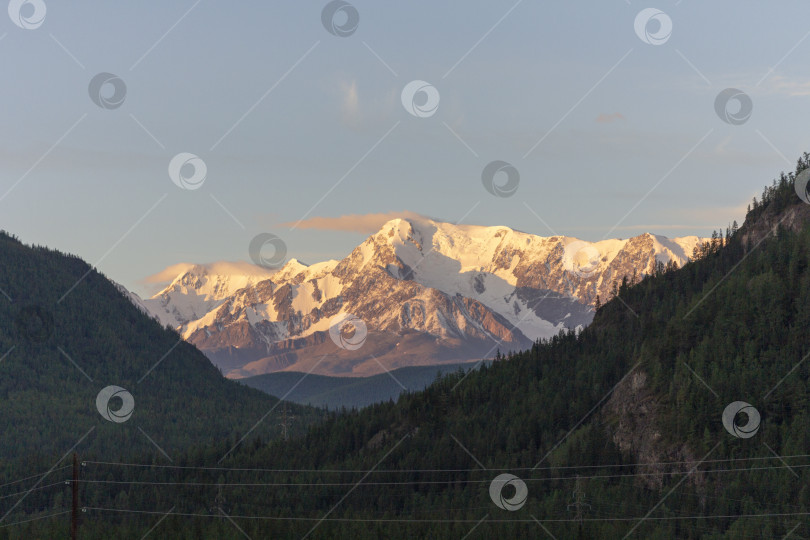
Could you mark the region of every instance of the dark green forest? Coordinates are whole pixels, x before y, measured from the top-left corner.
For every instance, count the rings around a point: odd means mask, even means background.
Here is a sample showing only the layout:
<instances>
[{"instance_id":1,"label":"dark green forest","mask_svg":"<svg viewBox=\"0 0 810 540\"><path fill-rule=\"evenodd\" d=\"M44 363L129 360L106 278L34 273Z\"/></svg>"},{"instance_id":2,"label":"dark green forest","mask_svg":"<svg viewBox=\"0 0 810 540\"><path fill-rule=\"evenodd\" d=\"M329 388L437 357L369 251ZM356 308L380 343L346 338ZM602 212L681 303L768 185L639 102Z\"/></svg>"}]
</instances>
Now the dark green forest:
<instances>
[{"instance_id":1,"label":"dark green forest","mask_svg":"<svg viewBox=\"0 0 810 540\"><path fill-rule=\"evenodd\" d=\"M3 238L0 286L12 299L1 312L2 352L19 345L2 361L5 482L47 470L89 427L96 426L81 451L81 538L221 538L565 538L726 539L808 537L810 508L810 398L807 387L810 349L810 210L793 192L794 176L810 166L810 155L805 153L792 173L780 175L752 205L742 226L731 224L695 252L697 259L681 268L660 263L653 274L616 283L614 298L601 300L592 324L580 333L566 332L523 351L499 354L493 363L440 378L426 390L356 411L323 412L298 407L294 414L307 417L287 440L278 437L278 419L255 431L232 451L246 422L274 400L222 380L189 345L182 344L140 384L136 381L178 338L132 309L102 276L92 273L61 304L52 305L88 267L77 259ZM35 491L0 524L0 538L68 538L68 514L5 527L4 524L69 510L69 485ZM106 422L94 411L94 393L107 384L137 387L137 424L172 452L170 463L135 428L135 416L123 425ZM15 306L26 290L38 304L50 306L55 328L46 340L22 343L13 334ZM734 437L722 424L723 409L736 400L750 404L762 415L759 429L749 438ZM489 496L490 482L501 473L512 473L528 487L525 505L513 511L499 508ZM0 507L5 513L37 478L0 487ZM62 346L97 382L92 384L54 348ZM53 472L42 484L70 478L66 469ZM504 498L517 493L507 486Z\"/></svg>"},{"instance_id":2,"label":"dark green forest","mask_svg":"<svg viewBox=\"0 0 810 540\"><path fill-rule=\"evenodd\" d=\"M0 233L0 428L4 435L0 451L0 484L47 471L73 447L84 458L111 461L167 462L190 448L245 434L258 419L273 410L253 433L268 440L280 437L279 420L284 412L277 399L228 380L197 349L181 340L179 335L139 311L116 286L79 258L41 247L24 245L8 233ZM39 490L43 486L64 480L64 469L52 473L0 522L0 526L50 508L62 508L66 490L56 486ZM116 424L103 418L96 407L97 393L111 384L121 387L134 397L134 409L128 421ZM37 482L38 478L1 487L2 516L21 498L10 494L26 490ZM299 420L291 429L302 434L307 423L322 418L322 411L295 405L286 406ZM113 399L110 405L114 411L121 405L120 398ZM9 527L13 535L26 533ZM69 464L68 458L56 467Z\"/></svg>"}]
</instances>

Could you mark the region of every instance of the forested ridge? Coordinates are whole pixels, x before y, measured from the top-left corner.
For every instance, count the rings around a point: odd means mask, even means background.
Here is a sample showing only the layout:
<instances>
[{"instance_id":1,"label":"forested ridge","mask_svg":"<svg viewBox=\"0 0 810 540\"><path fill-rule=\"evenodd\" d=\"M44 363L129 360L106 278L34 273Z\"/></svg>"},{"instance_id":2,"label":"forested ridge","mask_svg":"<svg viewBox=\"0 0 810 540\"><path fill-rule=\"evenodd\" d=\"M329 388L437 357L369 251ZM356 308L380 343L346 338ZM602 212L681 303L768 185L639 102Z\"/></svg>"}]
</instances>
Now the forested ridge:
<instances>
[{"instance_id":1,"label":"forested ridge","mask_svg":"<svg viewBox=\"0 0 810 540\"><path fill-rule=\"evenodd\" d=\"M4 436L0 449L0 484L47 471L73 447L83 458L108 461L129 460L164 462L189 448L245 434L257 420L274 408L267 422L257 426L255 433L267 439L281 436L278 422L283 410L277 399L224 378L205 356L177 335L137 309L115 285L79 258L42 247L25 245L11 235L0 231L0 429ZM128 420L118 423L104 419L95 404L100 390L112 385L125 389L134 398L134 408ZM61 507L70 489L53 488L31 492L0 524L12 522L52 506ZM0 488L0 517L22 497L6 497L34 485L38 478ZM289 412L299 419L292 427L294 433L302 433L307 423L321 418L320 410L288 404ZM43 486L64 478L65 470L46 476ZM25 536L20 528L0 529ZM121 405L120 399L111 404L113 411ZM69 457L59 465L69 464Z\"/></svg>"},{"instance_id":2,"label":"forested ridge","mask_svg":"<svg viewBox=\"0 0 810 540\"><path fill-rule=\"evenodd\" d=\"M810 347L810 230L805 204L793 192L793 176L810 165L807 153L793 172L777 179L752 206L741 228L731 224L695 253L699 259L680 268L660 264L653 275L616 283L615 298L602 299L592 324L579 334L563 333L528 350L500 355L491 365L441 378L424 392L403 394L397 402L333 414L287 440L268 440L268 432L256 432L231 452L239 436L234 434L176 451L171 462L152 450L144 458L88 459L82 470L82 538L141 538L147 531L159 538L420 538L606 538L766 538L810 535L805 519L810 511L810 405L807 387ZM725 407L738 400L752 405L762 416L758 431L748 438L734 437L720 421ZM490 496L490 483L500 473L512 473L527 486L526 504L512 512L498 507ZM1 529L12 538L66 538L66 515ZM43 489L29 515L65 509L67 488L60 498ZM73 315L76 335L90 331L82 322L94 309ZM69 363L61 373L75 385L86 383ZM0 496L19 490L16 485L0 487ZM28 373L37 382L46 373ZM103 287L95 280L82 286ZM6 280L0 287L17 290ZM0 503L10 508L13 496Z\"/></svg>"}]
</instances>

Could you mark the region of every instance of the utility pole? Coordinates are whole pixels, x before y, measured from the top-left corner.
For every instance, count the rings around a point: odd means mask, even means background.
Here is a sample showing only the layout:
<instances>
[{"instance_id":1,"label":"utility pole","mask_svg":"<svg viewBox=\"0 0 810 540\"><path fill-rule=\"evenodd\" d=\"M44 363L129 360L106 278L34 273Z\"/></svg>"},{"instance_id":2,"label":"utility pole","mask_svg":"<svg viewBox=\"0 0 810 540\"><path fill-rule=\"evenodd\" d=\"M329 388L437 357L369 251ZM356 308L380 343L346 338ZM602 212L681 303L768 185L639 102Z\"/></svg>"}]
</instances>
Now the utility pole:
<instances>
[{"instance_id":1,"label":"utility pole","mask_svg":"<svg viewBox=\"0 0 810 540\"><path fill-rule=\"evenodd\" d=\"M282 431L282 436L285 441L289 440L288 439L288 431L289 425L295 416L288 416L287 411L287 402L285 401L283 405L283 417L281 425Z\"/></svg>"},{"instance_id":2,"label":"utility pole","mask_svg":"<svg viewBox=\"0 0 810 540\"><path fill-rule=\"evenodd\" d=\"M288 433L287 406L285 401L283 405L283 420L281 425L282 429L282 434L284 441L288 440Z\"/></svg>"},{"instance_id":3,"label":"utility pole","mask_svg":"<svg viewBox=\"0 0 810 540\"><path fill-rule=\"evenodd\" d=\"M572 503L568 505L569 512L573 506L575 508L576 514L575 518L578 524L578 535L582 537L583 529L583 515L582 510L592 508L589 504L584 502L584 497L585 493L581 490L581 478L577 475L576 480L575 489L572 495Z\"/></svg>"},{"instance_id":4,"label":"utility pole","mask_svg":"<svg viewBox=\"0 0 810 540\"><path fill-rule=\"evenodd\" d=\"M77 453L73 452L73 459L72 490L72 502L71 525L71 540L77 540L79 512L79 462Z\"/></svg>"},{"instance_id":5,"label":"utility pole","mask_svg":"<svg viewBox=\"0 0 810 540\"><path fill-rule=\"evenodd\" d=\"M218 493L215 499L215 504L216 508L220 510L220 512L225 513L223 509L223 505L224 506L226 501L225 500L224 496L222 494L222 484L219 484L218 489Z\"/></svg>"}]
</instances>

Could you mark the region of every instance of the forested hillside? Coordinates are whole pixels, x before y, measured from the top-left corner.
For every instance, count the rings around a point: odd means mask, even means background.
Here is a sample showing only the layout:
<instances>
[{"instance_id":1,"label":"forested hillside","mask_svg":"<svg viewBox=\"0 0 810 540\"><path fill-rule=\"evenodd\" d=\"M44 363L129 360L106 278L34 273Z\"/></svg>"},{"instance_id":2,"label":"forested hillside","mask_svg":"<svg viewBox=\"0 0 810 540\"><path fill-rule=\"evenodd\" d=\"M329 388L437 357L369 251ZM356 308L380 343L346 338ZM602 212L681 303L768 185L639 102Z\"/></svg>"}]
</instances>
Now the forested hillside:
<instances>
[{"instance_id":1,"label":"forested hillside","mask_svg":"<svg viewBox=\"0 0 810 540\"><path fill-rule=\"evenodd\" d=\"M7 233L0 233L0 386L0 430L4 435L0 450L0 473L4 483L70 463L58 460L74 449L84 459L117 461L135 459L167 463L188 448L246 433L262 416L275 407L268 419L254 430L266 439L280 436L279 420L283 407L276 407L277 399L225 379L203 354L133 306L117 287L78 258L41 247L28 247ZM295 429L301 433L307 423L321 416L319 411L298 406L289 406L298 419ZM36 479L2 488L3 515L18 499L6 495L34 484ZM15 513L36 511L45 500L35 491L15 509ZM63 471L46 477L44 485L62 479ZM101 396L112 396L108 406L97 403ZM110 386L120 387L101 395L102 390Z\"/></svg>"},{"instance_id":2,"label":"forested hillside","mask_svg":"<svg viewBox=\"0 0 810 540\"><path fill-rule=\"evenodd\" d=\"M397 401L331 417L288 441L251 440L219 462L236 440L219 440L186 453L171 463L88 463L82 468L83 538L139 538L153 526L159 538L552 538L766 538L810 535L805 519L810 511L810 406L807 388L810 346L810 235L807 207L794 195L792 173L777 180L753 206L741 228L732 225L699 251L700 259L681 268L659 266L654 275L617 284L615 297L604 301L592 324L578 335L570 332L533 345L532 350L500 357L491 365L445 377L423 392L406 394ZM66 527L61 517L9 528L12 537L59 536ZM748 420L762 417L757 429L744 433L745 414L724 428L723 411L737 401L749 403ZM491 496L492 481L504 472L520 479ZM810 156L804 154L796 173L810 166Z\"/></svg>"}]
</instances>

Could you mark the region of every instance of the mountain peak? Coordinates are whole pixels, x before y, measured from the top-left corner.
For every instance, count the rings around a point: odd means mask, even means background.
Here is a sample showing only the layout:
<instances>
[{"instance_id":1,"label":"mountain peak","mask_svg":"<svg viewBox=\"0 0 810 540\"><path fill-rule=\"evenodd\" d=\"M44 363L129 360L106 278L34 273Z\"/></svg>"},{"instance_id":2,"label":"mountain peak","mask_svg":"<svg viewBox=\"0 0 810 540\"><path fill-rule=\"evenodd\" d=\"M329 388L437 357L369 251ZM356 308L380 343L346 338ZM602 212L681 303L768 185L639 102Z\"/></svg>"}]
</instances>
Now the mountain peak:
<instances>
[{"instance_id":1,"label":"mountain peak","mask_svg":"<svg viewBox=\"0 0 810 540\"><path fill-rule=\"evenodd\" d=\"M162 293L141 303L165 324L171 324L234 377L286 369L314 369L309 360L332 350L326 333L337 316L349 313L363 320L369 332L369 352L380 361L389 360L398 366L474 359L500 340L512 347L525 346L540 338L549 338L565 328L580 328L590 323L597 295L607 299L613 283L625 276L650 274L659 262L686 263L700 238L672 239L647 233L628 239L609 239L591 243L565 236L542 237L504 226L458 225L417 215L390 219L343 259L307 265L292 257L279 269L269 270L245 263L218 263L183 266L182 271ZM321 373L361 374L377 371L381 365L361 356L334 359L335 365L318 367ZM398 344L407 342L410 355L402 352Z\"/></svg>"},{"instance_id":2,"label":"mountain peak","mask_svg":"<svg viewBox=\"0 0 810 540\"><path fill-rule=\"evenodd\" d=\"M260 266L246 262L218 261L198 264L192 263L182 263L170 266L154 276L147 278L147 281L155 282L159 280L159 276L164 276L169 272L175 272L175 276L172 282L180 281L185 277L195 277L200 278L208 276L233 276L256 277L268 277L274 273L272 270L268 270Z\"/></svg>"},{"instance_id":3,"label":"mountain peak","mask_svg":"<svg viewBox=\"0 0 810 540\"><path fill-rule=\"evenodd\" d=\"M302 262L295 258L290 258L283 266L273 273L273 276L276 281L285 280L289 279L308 269L310 266Z\"/></svg>"},{"instance_id":4,"label":"mountain peak","mask_svg":"<svg viewBox=\"0 0 810 540\"><path fill-rule=\"evenodd\" d=\"M239 289L248 285L271 277L275 272L250 263L240 262L218 261L212 263L183 265L183 270L160 292L155 296L162 296L173 291L180 292L187 294L192 290L195 294L217 299L223 298ZM156 275L162 275L165 271Z\"/></svg>"}]
</instances>

